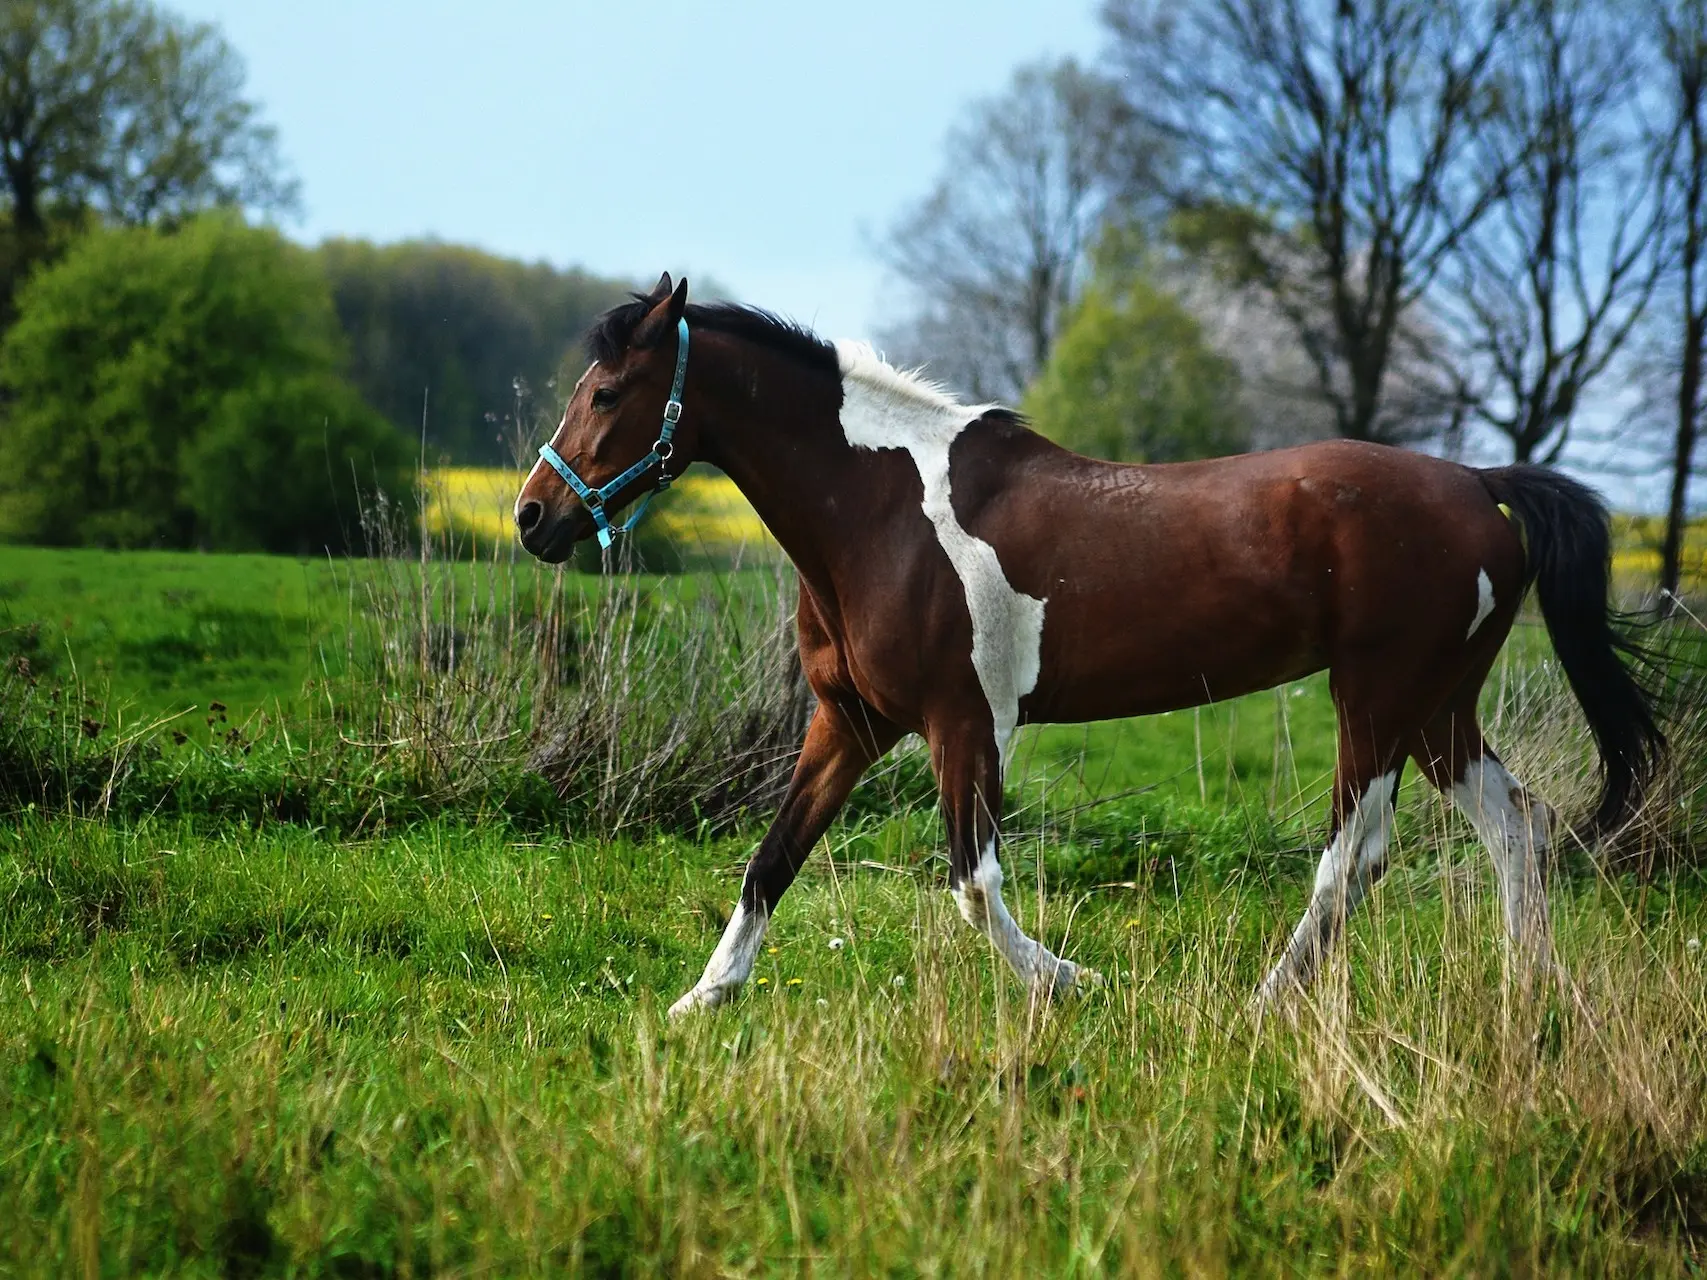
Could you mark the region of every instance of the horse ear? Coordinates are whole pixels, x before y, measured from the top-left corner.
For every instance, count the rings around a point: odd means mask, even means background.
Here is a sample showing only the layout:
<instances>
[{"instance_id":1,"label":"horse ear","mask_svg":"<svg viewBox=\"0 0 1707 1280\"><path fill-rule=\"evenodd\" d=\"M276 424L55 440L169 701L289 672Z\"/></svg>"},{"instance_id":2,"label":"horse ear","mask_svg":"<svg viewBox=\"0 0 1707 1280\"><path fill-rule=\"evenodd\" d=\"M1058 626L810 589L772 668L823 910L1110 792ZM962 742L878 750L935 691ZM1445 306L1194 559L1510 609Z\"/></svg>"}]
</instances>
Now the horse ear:
<instances>
[{"instance_id":1,"label":"horse ear","mask_svg":"<svg viewBox=\"0 0 1707 1280\"><path fill-rule=\"evenodd\" d=\"M632 348L647 349L656 345L669 332L675 329L685 312L688 294L688 282L685 278L655 304L637 327L631 342ZM667 272L663 280L668 281Z\"/></svg>"},{"instance_id":2,"label":"horse ear","mask_svg":"<svg viewBox=\"0 0 1707 1280\"><path fill-rule=\"evenodd\" d=\"M675 287L669 272L665 271L661 275L657 283L648 296L652 299L661 299L673 293Z\"/></svg>"}]
</instances>

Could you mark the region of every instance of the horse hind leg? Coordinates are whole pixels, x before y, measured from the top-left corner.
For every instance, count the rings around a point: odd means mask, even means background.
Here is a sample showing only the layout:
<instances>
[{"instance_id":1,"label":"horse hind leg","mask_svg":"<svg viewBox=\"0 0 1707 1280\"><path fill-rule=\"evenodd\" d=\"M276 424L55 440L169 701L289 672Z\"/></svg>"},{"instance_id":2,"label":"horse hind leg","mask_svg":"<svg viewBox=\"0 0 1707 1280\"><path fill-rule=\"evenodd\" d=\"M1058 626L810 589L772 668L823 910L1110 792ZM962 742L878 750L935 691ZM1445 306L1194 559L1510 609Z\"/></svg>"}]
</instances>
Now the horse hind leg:
<instances>
[{"instance_id":1,"label":"horse hind leg","mask_svg":"<svg viewBox=\"0 0 1707 1280\"><path fill-rule=\"evenodd\" d=\"M1320 860L1310 900L1283 953L1258 990L1258 1004L1272 1005L1287 991L1309 986L1347 920L1385 872L1387 848L1391 838L1394 804L1403 762L1396 751L1383 753L1380 764L1348 768L1342 737L1341 763L1335 786L1334 830Z\"/></svg>"},{"instance_id":2,"label":"horse hind leg","mask_svg":"<svg viewBox=\"0 0 1707 1280\"><path fill-rule=\"evenodd\" d=\"M1541 971L1551 967L1551 933L1546 891L1548 860L1556 818L1548 805L1530 795L1486 743L1477 724L1473 697L1460 701L1456 711L1437 718L1422 735L1416 758L1433 784L1454 801L1487 849L1495 868L1507 933L1517 956Z\"/></svg>"}]
</instances>

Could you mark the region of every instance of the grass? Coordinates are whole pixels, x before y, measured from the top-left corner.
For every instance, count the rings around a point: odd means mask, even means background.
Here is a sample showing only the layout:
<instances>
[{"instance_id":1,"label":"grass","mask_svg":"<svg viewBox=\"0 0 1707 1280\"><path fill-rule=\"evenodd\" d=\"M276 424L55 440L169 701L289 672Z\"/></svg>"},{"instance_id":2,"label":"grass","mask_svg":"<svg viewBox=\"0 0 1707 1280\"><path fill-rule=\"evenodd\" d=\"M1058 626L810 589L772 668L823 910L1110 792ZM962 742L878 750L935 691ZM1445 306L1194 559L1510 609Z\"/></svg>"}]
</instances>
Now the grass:
<instances>
[{"instance_id":1,"label":"grass","mask_svg":"<svg viewBox=\"0 0 1707 1280\"><path fill-rule=\"evenodd\" d=\"M843 833L792 896L745 1000L692 1026L666 1027L659 1011L701 964L733 888L742 842L601 844L441 826L331 847L304 830L226 836L150 824L124 831L62 818L34 818L0 844L1 1007L0 1236L23 1271L370 1274L752 1272L1063 1274L1368 1270L1689 1273L1707 1237L1707 1150L1700 1083L1707 1071L1707 963L1689 941L1707 934L1707 896L1693 879L1646 892L1612 882L1574 881L1554 898L1562 949L1584 987L1586 1005L1514 1003L1503 981L1495 915L1478 866L1455 841L1393 880L1353 931L1347 959L1295 1024L1253 1024L1243 1005L1251 983L1301 899L1302 882L1190 874L1180 887L1038 898L1025 872L1043 852L1021 842L1015 900L1027 923L1117 979L1084 1004L1034 1009L958 921L932 870L873 871L861 841L908 843L890 828Z\"/></svg>"},{"instance_id":2,"label":"grass","mask_svg":"<svg viewBox=\"0 0 1707 1280\"><path fill-rule=\"evenodd\" d=\"M1036 1008L952 909L922 762L915 753L865 783L785 903L746 995L695 1024L666 1026L661 1012L697 975L726 918L765 806L709 814L663 792L712 786L742 720L785 714L765 690L769 572L669 580L507 575L505 566L324 565L246 558L44 552L0 550L11 652L0 753L39 748L33 767L83 784L13 795L0 857L0 1274L1177 1274L1339 1272L1700 1274L1707 1241L1707 878L1683 865L1639 880L1571 852L1551 894L1560 952L1577 989L1528 999L1508 978L1486 858L1426 789L1403 792L1395 870L1351 928L1342 958L1292 1019L1253 1020L1246 999L1302 907L1319 843L1333 714L1320 678L1223 706L1133 722L1026 730L1010 789L1010 903L1028 930L1114 980L1084 1001ZM1519 773L1552 799L1586 797L1581 738L1532 627L1514 642L1490 697L1492 732ZM195 735L123 738L113 704L65 682L95 672L134 723L193 700ZM269 622L273 640L221 648L187 620L215 606ZM1699 850L1699 780L1676 785L1659 840ZM216 698L248 729L200 722Z\"/></svg>"},{"instance_id":3,"label":"grass","mask_svg":"<svg viewBox=\"0 0 1707 1280\"><path fill-rule=\"evenodd\" d=\"M218 556L162 552L107 552L0 547L0 644L9 658L23 657L37 676L67 679L75 672L139 713L177 711L218 699L246 714L263 706L294 703L333 637L333 623L341 612L338 573L325 562L265 556Z\"/></svg>"}]
</instances>

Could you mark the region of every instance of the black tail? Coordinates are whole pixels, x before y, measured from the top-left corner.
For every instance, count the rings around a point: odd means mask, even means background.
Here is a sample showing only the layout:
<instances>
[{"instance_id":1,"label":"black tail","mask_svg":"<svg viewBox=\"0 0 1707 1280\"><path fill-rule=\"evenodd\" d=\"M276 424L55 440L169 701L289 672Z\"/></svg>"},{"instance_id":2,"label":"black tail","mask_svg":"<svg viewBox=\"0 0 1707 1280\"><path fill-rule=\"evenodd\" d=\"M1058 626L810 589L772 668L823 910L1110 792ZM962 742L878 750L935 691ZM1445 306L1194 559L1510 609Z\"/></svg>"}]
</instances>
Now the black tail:
<instances>
[{"instance_id":1,"label":"black tail","mask_svg":"<svg viewBox=\"0 0 1707 1280\"><path fill-rule=\"evenodd\" d=\"M1608 511L1596 491L1555 471L1538 466L1519 465L1481 471L1482 481L1493 498L1511 508L1527 544L1526 580L1535 584L1541 612L1570 688L1582 707L1602 762L1602 790L1590 824L1596 833L1606 833L1634 813L1665 754L1666 740L1656 718L1656 694L1650 684L1653 659L1623 630L1627 620L1609 606L1611 546Z\"/></svg>"}]
</instances>

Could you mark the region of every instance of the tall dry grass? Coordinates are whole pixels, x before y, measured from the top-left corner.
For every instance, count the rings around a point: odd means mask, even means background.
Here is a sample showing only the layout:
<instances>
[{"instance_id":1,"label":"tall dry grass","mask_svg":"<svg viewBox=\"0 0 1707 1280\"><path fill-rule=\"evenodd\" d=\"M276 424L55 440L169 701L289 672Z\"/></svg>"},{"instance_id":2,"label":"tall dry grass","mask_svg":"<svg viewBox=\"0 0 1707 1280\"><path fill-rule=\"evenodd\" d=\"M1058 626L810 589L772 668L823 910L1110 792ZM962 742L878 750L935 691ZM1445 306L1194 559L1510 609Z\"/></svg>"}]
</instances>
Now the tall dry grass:
<instances>
[{"instance_id":1,"label":"tall dry grass","mask_svg":"<svg viewBox=\"0 0 1707 1280\"><path fill-rule=\"evenodd\" d=\"M792 615L792 572L768 557L760 567L671 577L635 573L626 541L617 544L599 576L558 570L517 555L516 548L460 542L454 533L423 530L415 543L398 537L379 511L369 523L370 558L350 569L347 682L331 702L349 740L379 750L421 790L451 802L527 772L544 778L576 817L603 830L722 828L778 801L810 713L811 697L800 671Z\"/></svg>"},{"instance_id":2,"label":"tall dry grass","mask_svg":"<svg viewBox=\"0 0 1707 1280\"><path fill-rule=\"evenodd\" d=\"M1642 626L1638 638L1648 656L1644 678L1657 692L1658 717L1668 740L1668 750L1640 809L1623 828L1611 834L1593 852L1597 865L1617 871L1650 874L1660 868L1707 864L1707 628L1687 610L1670 619ZM1598 787L1598 761L1581 711L1551 650L1526 659L1513 652L1520 646L1509 644L1484 693L1484 727L1516 775L1541 795L1565 798L1561 814L1576 832Z\"/></svg>"}]
</instances>

